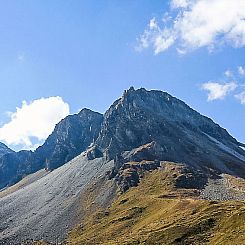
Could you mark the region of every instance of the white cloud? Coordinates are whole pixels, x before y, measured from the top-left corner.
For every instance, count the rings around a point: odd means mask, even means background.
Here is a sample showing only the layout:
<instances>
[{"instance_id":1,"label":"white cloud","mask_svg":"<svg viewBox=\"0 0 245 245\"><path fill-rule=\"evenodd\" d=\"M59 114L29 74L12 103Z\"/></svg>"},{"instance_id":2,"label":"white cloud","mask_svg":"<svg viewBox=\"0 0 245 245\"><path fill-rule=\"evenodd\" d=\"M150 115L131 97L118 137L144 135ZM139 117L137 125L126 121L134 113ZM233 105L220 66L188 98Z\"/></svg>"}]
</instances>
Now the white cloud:
<instances>
[{"instance_id":1,"label":"white cloud","mask_svg":"<svg viewBox=\"0 0 245 245\"><path fill-rule=\"evenodd\" d=\"M236 95L235 94L235 98L237 98L240 102L240 103L245 105L245 91L240 93Z\"/></svg>"},{"instance_id":2,"label":"white cloud","mask_svg":"<svg viewBox=\"0 0 245 245\"><path fill-rule=\"evenodd\" d=\"M155 18L153 18L150 20L149 27L151 29L156 29L157 27L157 23Z\"/></svg>"},{"instance_id":3,"label":"white cloud","mask_svg":"<svg viewBox=\"0 0 245 245\"><path fill-rule=\"evenodd\" d=\"M139 41L138 50L141 50L150 46L154 48L155 55L166 50L173 45L176 44L178 49L182 51L182 53L202 47L206 47L210 50L214 50L216 46L230 45L236 48L245 46L245 0L172 0L171 3L172 9L171 13L173 18L167 24L163 22L161 27L154 19L154 28L151 29L149 24L141 37L137 40Z\"/></svg>"},{"instance_id":4,"label":"white cloud","mask_svg":"<svg viewBox=\"0 0 245 245\"><path fill-rule=\"evenodd\" d=\"M171 2L171 6L174 8L184 8L188 7L191 1L189 0L172 0Z\"/></svg>"},{"instance_id":5,"label":"white cloud","mask_svg":"<svg viewBox=\"0 0 245 245\"><path fill-rule=\"evenodd\" d=\"M245 69L241 66L239 66L238 69L238 73L242 76L244 76L245 74Z\"/></svg>"},{"instance_id":6,"label":"white cloud","mask_svg":"<svg viewBox=\"0 0 245 245\"><path fill-rule=\"evenodd\" d=\"M20 146L24 149L32 149L40 145L49 135L53 130L55 126L58 122L69 114L69 105L64 102L62 98L57 96L57 97L42 98L35 100L30 103L23 101L21 108L16 107L16 112L10 113L10 122L6 123L0 129L0 140L3 141L9 145ZM32 142L34 138L35 142Z\"/></svg>"},{"instance_id":7,"label":"white cloud","mask_svg":"<svg viewBox=\"0 0 245 245\"><path fill-rule=\"evenodd\" d=\"M231 70L226 70L228 71L224 71L226 72L224 73L226 77L228 77L229 78L233 76L233 74Z\"/></svg>"},{"instance_id":8,"label":"white cloud","mask_svg":"<svg viewBox=\"0 0 245 245\"><path fill-rule=\"evenodd\" d=\"M148 48L151 44L154 48L155 55L161 52L162 52L170 47L174 42L174 37L170 29L165 29L161 30L158 24L155 19L156 18L154 18L150 20L148 27L144 32L142 36L137 41L141 44L136 47L137 52L138 51L142 51L144 48Z\"/></svg>"},{"instance_id":9,"label":"white cloud","mask_svg":"<svg viewBox=\"0 0 245 245\"><path fill-rule=\"evenodd\" d=\"M233 91L237 88L237 84L235 82L231 82L229 83L223 84L216 82L208 82L203 84L202 85L202 89L208 91L208 101L211 101L220 99L224 99L229 93Z\"/></svg>"}]
</instances>

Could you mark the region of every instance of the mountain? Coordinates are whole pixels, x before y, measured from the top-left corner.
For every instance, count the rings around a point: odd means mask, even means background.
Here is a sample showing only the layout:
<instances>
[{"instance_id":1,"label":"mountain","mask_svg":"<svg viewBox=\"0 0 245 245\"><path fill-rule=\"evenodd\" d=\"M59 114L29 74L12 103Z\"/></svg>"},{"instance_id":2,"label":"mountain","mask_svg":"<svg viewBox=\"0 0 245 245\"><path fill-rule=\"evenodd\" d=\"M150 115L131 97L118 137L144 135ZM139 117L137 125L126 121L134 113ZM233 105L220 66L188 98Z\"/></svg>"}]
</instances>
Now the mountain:
<instances>
[{"instance_id":1,"label":"mountain","mask_svg":"<svg viewBox=\"0 0 245 245\"><path fill-rule=\"evenodd\" d=\"M0 142L0 157L1 157L6 154L9 153L13 153L14 151L9 148L4 144Z\"/></svg>"},{"instance_id":2,"label":"mountain","mask_svg":"<svg viewBox=\"0 0 245 245\"><path fill-rule=\"evenodd\" d=\"M32 243L43 240L47 242L55 243L67 241L68 244L212 244L222 244L232 241L244 245L240 231L244 231L245 169L245 156L244 145L231 136L228 132L210 119L200 114L181 101L165 92L160 91L130 88L117 100L111 105L104 115L85 109L78 114L69 116L61 121L42 146L34 152L25 151L6 154L0 158L0 180L3 186L16 184L0 192L0 221L0 243L7 244Z\"/></svg>"},{"instance_id":3,"label":"mountain","mask_svg":"<svg viewBox=\"0 0 245 245\"><path fill-rule=\"evenodd\" d=\"M28 174L35 172L43 168L47 168L48 170L52 170L62 165L72 159L86 149L89 145L95 141L98 136L103 118L101 114L92 111L88 109L84 109L77 114L68 116L59 123L56 126L52 134L47 139L43 145L38 148L33 152L30 151L10 152L4 155L0 159L0 188L14 184Z\"/></svg>"},{"instance_id":4,"label":"mountain","mask_svg":"<svg viewBox=\"0 0 245 245\"><path fill-rule=\"evenodd\" d=\"M123 96L114 103L105 114L101 131L98 138L95 143L98 148L106 153L108 159L123 158L127 161L152 160L165 160L177 162L183 162L207 172L210 169L245 177L245 151L241 148L242 144L228 134L228 132L210 119L196 112L183 102L175 98L164 92L158 91L148 91L142 88L137 90L132 88L124 92ZM148 147L136 151L132 150L148 144Z\"/></svg>"},{"instance_id":5,"label":"mountain","mask_svg":"<svg viewBox=\"0 0 245 245\"><path fill-rule=\"evenodd\" d=\"M51 170L55 169L72 159L90 146L88 152L90 160L105 153L107 160L116 160L119 169L123 162L136 160L138 161L146 159L151 160L166 160L176 162L183 162L192 166L206 172L210 171L210 169L243 177L245 176L244 162L245 158L243 145L227 133L228 132L210 119L196 112L183 102L165 92L152 90L148 91L142 88L137 90L131 88L124 92L123 96L113 103L104 115L92 111L84 108L80 113L73 115L67 117L57 124L53 132L47 139L43 145L38 148L34 152L28 151L23 151L15 153L8 150L5 155L0 156L0 188L16 183L26 175L44 168ZM142 147L140 151L135 151L138 147Z\"/></svg>"},{"instance_id":6,"label":"mountain","mask_svg":"<svg viewBox=\"0 0 245 245\"><path fill-rule=\"evenodd\" d=\"M34 159L40 159L38 161L46 164L50 170L52 170L62 165L72 159L86 149L97 139L100 129L103 118L102 114L92 111L88 109L83 109L77 114L68 116L64 119L55 127L54 131L48 138L42 146L37 149L34 153Z\"/></svg>"}]
</instances>

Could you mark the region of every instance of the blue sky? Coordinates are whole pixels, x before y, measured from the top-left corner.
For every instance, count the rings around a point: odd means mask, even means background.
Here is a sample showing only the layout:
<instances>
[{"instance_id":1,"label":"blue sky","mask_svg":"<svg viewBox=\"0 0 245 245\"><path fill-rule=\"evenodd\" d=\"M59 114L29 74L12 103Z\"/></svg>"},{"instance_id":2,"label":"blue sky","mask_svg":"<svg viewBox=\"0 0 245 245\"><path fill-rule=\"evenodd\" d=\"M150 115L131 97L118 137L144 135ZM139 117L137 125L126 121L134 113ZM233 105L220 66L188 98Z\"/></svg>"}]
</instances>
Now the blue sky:
<instances>
[{"instance_id":1,"label":"blue sky","mask_svg":"<svg viewBox=\"0 0 245 245\"><path fill-rule=\"evenodd\" d=\"M48 1L14 0L0 2L0 82L1 86L0 95L0 124L2 128L21 113L16 114L16 107L23 108L22 102L26 100L26 105L30 105L41 98L56 98L55 104L64 111L48 122L54 123L68 113L76 113L80 108L87 107L103 113L113 101L119 97L123 91L131 86L163 90L183 100L193 108L210 117L226 129L239 140L245 142L245 105L242 100L243 84L245 80L241 70L245 67L245 51L242 34L244 30L225 31L218 36L214 36L223 26L210 30L213 36L209 37L210 31L205 29L207 35L202 36L193 34L193 29L197 32L199 26L183 27L182 23L175 27L173 22L177 15L184 20L188 17L188 21L192 21L194 11L198 11L198 6L188 5L193 0L175 0L171 1L155 0L130 0L118 1L100 0L68 1L56 0ZM29 139L35 139L30 143L21 141L7 140L6 131L0 129L0 139L15 149L33 148L45 138L53 126L45 132L39 132L36 136L34 128L32 133L25 129ZM240 0L236 0L237 10L231 17L238 16L238 11L243 10L245 6ZM211 89L221 92L208 99L208 93ZM218 13L223 14L219 9L219 0L215 0L217 9ZM223 0L224 7L230 8L228 0ZM21 130L23 125L18 125L16 120L15 130ZM203 2L202 11L206 7L205 2L210 0L197 0ZM210 18L204 15L199 18ZM195 36L187 36L186 32ZM225 27L230 25L227 20Z\"/></svg>"}]
</instances>

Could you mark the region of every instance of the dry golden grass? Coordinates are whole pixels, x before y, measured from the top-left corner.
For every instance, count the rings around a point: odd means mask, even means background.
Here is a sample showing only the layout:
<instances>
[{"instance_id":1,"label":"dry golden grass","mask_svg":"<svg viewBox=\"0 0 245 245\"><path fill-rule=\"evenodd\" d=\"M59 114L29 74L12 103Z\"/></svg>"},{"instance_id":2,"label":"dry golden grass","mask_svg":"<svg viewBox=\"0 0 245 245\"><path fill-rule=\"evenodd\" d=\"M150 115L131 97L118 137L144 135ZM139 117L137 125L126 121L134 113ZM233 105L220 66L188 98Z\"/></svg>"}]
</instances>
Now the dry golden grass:
<instances>
[{"instance_id":1,"label":"dry golden grass","mask_svg":"<svg viewBox=\"0 0 245 245\"><path fill-rule=\"evenodd\" d=\"M220 202L200 200L196 198L196 190L176 189L174 185L175 178L180 175L180 166L170 163L165 166L165 170L155 170L151 172L147 172L138 187L133 187L127 192L120 196L107 210L99 211L90 214L83 225L79 225L70 232L67 244L154 244L245 244L245 202L241 201L234 201Z\"/></svg>"}]
</instances>

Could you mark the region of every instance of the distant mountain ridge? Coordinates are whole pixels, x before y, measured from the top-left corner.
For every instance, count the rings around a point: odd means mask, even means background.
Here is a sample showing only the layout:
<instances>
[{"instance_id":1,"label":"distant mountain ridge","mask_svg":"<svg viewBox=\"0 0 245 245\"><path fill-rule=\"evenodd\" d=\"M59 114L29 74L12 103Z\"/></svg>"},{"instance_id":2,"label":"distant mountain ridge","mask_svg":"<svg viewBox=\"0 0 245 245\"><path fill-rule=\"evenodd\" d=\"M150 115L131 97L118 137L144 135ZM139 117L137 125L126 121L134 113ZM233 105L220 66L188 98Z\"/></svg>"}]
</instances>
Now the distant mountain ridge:
<instances>
[{"instance_id":1,"label":"distant mountain ridge","mask_svg":"<svg viewBox=\"0 0 245 245\"><path fill-rule=\"evenodd\" d=\"M49 171L62 165L72 159L83 151L92 143L93 143L98 136L101 124L103 119L103 115L85 108L77 114L71 115L68 116L57 124L52 134L47 139L43 145L37 148L34 152L28 151L13 152L9 151L8 154L3 155L0 159L0 188L13 184L22 179L23 176L37 171L43 168L48 168Z\"/></svg>"},{"instance_id":2,"label":"distant mountain ridge","mask_svg":"<svg viewBox=\"0 0 245 245\"><path fill-rule=\"evenodd\" d=\"M84 108L80 113L73 115L67 117L57 124L53 132L48 138L43 145L38 148L35 152L23 151L15 153L10 151L0 157L0 188L13 184L19 180L25 175L46 167L51 170L59 167L81 153L86 150L89 160L104 155L108 161L114 159L119 169L123 162L136 160L163 160L186 163L207 173L212 170L245 177L245 152L242 148L243 144L240 143L234 138L224 129L210 119L200 114L181 101L165 92L154 90L148 91L143 88L135 90L132 86L130 89L125 91L121 98L114 102L104 115ZM135 148L141 149L136 151Z\"/></svg>"},{"instance_id":3,"label":"distant mountain ridge","mask_svg":"<svg viewBox=\"0 0 245 245\"><path fill-rule=\"evenodd\" d=\"M14 151L9 148L4 144L0 142L0 157L8 153L13 153Z\"/></svg>"}]
</instances>

